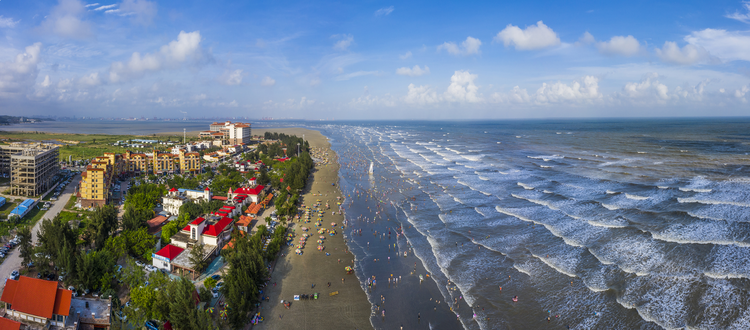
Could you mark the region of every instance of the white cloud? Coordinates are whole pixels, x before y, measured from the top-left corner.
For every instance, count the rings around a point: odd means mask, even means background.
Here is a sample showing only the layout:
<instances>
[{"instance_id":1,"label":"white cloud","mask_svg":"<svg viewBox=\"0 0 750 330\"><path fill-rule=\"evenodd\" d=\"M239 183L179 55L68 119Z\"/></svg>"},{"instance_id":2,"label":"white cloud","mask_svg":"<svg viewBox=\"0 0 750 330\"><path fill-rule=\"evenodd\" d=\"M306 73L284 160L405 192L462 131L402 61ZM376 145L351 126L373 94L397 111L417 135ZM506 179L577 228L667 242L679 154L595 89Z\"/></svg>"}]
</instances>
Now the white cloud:
<instances>
[{"instance_id":1,"label":"white cloud","mask_svg":"<svg viewBox=\"0 0 750 330\"><path fill-rule=\"evenodd\" d=\"M110 5L105 5L95 8L94 11L108 10L109 9L113 8L117 6L117 4L112 4Z\"/></svg>"},{"instance_id":2,"label":"white cloud","mask_svg":"<svg viewBox=\"0 0 750 330\"><path fill-rule=\"evenodd\" d=\"M157 7L155 2L144 0L124 0L120 5L120 16L132 16L134 21L139 24L144 25L150 25L157 13Z\"/></svg>"},{"instance_id":3,"label":"white cloud","mask_svg":"<svg viewBox=\"0 0 750 330\"><path fill-rule=\"evenodd\" d=\"M417 104L429 104L439 102L443 99L435 92L428 86L421 86L417 87L413 84L409 84L408 88L408 92L404 100L406 103Z\"/></svg>"},{"instance_id":4,"label":"white cloud","mask_svg":"<svg viewBox=\"0 0 750 330\"><path fill-rule=\"evenodd\" d=\"M353 36L349 34L345 34L341 35L334 35L330 38L339 39L334 45L333 48L337 50L344 51L348 49L351 45L353 42Z\"/></svg>"},{"instance_id":5,"label":"white cloud","mask_svg":"<svg viewBox=\"0 0 750 330\"><path fill-rule=\"evenodd\" d=\"M21 20L15 21L10 17L7 17L7 18L1 15L0 16L0 28L14 28L20 21Z\"/></svg>"},{"instance_id":6,"label":"white cloud","mask_svg":"<svg viewBox=\"0 0 750 330\"><path fill-rule=\"evenodd\" d=\"M750 61L750 31L730 31L714 29L706 29L701 31L694 31L683 39L691 45L700 46L706 50L712 55L717 57L725 61L732 61L739 60Z\"/></svg>"},{"instance_id":7,"label":"white cloud","mask_svg":"<svg viewBox=\"0 0 750 330\"><path fill-rule=\"evenodd\" d=\"M615 55L632 56L637 54L640 50L640 44L637 39L630 35L626 37L620 36L616 36L612 37L609 41L597 42L596 45L600 52L601 53L607 55Z\"/></svg>"},{"instance_id":8,"label":"white cloud","mask_svg":"<svg viewBox=\"0 0 750 330\"><path fill-rule=\"evenodd\" d=\"M561 41L555 32L541 21L538 21L536 25L532 25L523 30L522 30L517 26L509 25L495 36L494 41L498 42L502 41L505 46L514 45L517 50L534 50L559 45Z\"/></svg>"},{"instance_id":9,"label":"white cloud","mask_svg":"<svg viewBox=\"0 0 750 330\"><path fill-rule=\"evenodd\" d=\"M263 86L271 86L275 85L276 81L270 77L268 76L267 76L262 79L261 84Z\"/></svg>"},{"instance_id":10,"label":"white cloud","mask_svg":"<svg viewBox=\"0 0 750 330\"><path fill-rule=\"evenodd\" d=\"M591 44L595 42L595 39L592 34L587 31L579 38L579 39L576 43L577 46Z\"/></svg>"},{"instance_id":11,"label":"white cloud","mask_svg":"<svg viewBox=\"0 0 750 330\"><path fill-rule=\"evenodd\" d=\"M225 85L240 85L243 79L246 74L244 73L242 69L235 69L237 70L227 71L218 78L219 82Z\"/></svg>"},{"instance_id":12,"label":"white cloud","mask_svg":"<svg viewBox=\"0 0 750 330\"><path fill-rule=\"evenodd\" d=\"M452 42L446 42L436 48L438 51L445 50L449 53L453 55L466 55L479 54L480 50L479 49L482 43L480 40L469 36L466 40L461 43L461 47Z\"/></svg>"},{"instance_id":13,"label":"white cloud","mask_svg":"<svg viewBox=\"0 0 750 330\"><path fill-rule=\"evenodd\" d=\"M41 43L36 43L25 48L25 53L17 54L13 61L4 62L0 62L0 97L12 97L25 94L29 88L33 86L37 77L38 71L37 65L40 61Z\"/></svg>"},{"instance_id":14,"label":"white cloud","mask_svg":"<svg viewBox=\"0 0 750 330\"><path fill-rule=\"evenodd\" d=\"M575 102L590 99L597 99L602 97L602 95L599 91L598 83L599 79L593 76L586 76L581 79L581 82L575 81L570 85L559 82L549 85L545 83L538 89L533 97L537 104L557 103L566 102Z\"/></svg>"},{"instance_id":15,"label":"white cloud","mask_svg":"<svg viewBox=\"0 0 750 330\"><path fill-rule=\"evenodd\" d=\"M41 28L47 32L55 34L61 37L77 39L84 39L92 36L91 28L89 23L82 20L82 16L86 11L85 7L81 1L77 0L60 0L57 6L54 7L50 13L41 24Z\"/></svg>"},{"instance_id":16,"label":"white cloud","mask_svg":"<svg viewBox=\"0 0 750 330\"><path fill-rule=\"evenodd\" d=\"M90 87L97 86L101 84L101 81L99 77L99 73L96 73L96 72L80 78L78 83L82 86L86 87Z\"/></svg>"},{"instance_id":17,"label":"white cloud","mask_svg":"<svg viewBox=\"0 0 750 330\"><path fill-rule=\"evenodd\" d=\"M405 103L417 104L421 105L442 102L463 102L476 103L484 101L478 91L479 87L475 85L474 81L478 76L467 71L463 71L459 70L454 72L450 84L444 93L439 94L433 90L428 86L416 86L413 84L408 85L408 92L404 99Z\"/></svg>"},{"instance_id":18,"label":"white cloud","mask_svg":"<svg viewBox=\"0 0 750 330\"><path fill-rule=\"evenodd\" d=\"M743 7L744 7L746 11L747 12L743 14L738 11L735 11L734 13L726 15L725 17L743 22L744 23L750 23L750 1L743 1Z\"/></svg>"},{"instance_id":19,"label":"white cloud","mask_svg":"<svg viewBox=\"0 0 750 330\"><path fill-rule=\"evenodd\" d=\"M172 41L168 44L161 47L159 52L142 55L135 51L127 63L119 62L114 62L110 68L110 81L117 82L127 78L135 77L139 76L148 71L158 71L165 67L176 67L185 62L190 61L200 61L204 56L200 43L202 39L199 31L196 31L188 33L181 31L178 36L177 40Z\"/></svg>"},{"instance_id":20,"label":"white cloud","mask_svg":"<svg viewBox=\"0 0 750 330\"><path fill-rule=\"evenodd\" d=\"M658 79L659 75L655 73L652 73L639 82L633 82L625 84L622 95L632 99L656 98L660 100L668 100L670 97L668 93L670 89L665 85L660 83Z\"/></svg>"},{"instance_id":21,"label":"white cloud","mask_svg":"<svg viewBox=\"0 0 750 330\"><path fill-rule=\"evenodd\" d=\"M91 3L93 4L89 4L85 5L86 8L98 6L101 4L97 3Z\"/></svg>"},{"instance_id":22,"label":"white cloud","mask_svg":"<svg viewBox=\"0 0 750 330\"><path fill-rule=\"evenodd\" d=\"M403 60L407 59L412 57L412 52L410 51L406 51L408 52L402 55L399 55L399 57Z\"/></svg>"},{"instance_id":23,"label":"white cloud","mask_svg":"<svg viewBox=\"0 0 750 330\"><path fill-rule=\"evenodd\" d=\"M377 16L386 16L393 12L394 10L394 6L390 6L388 7L382 8L375 11L374 15Z\"/></svg>"},{"instance_id":24,"label":"white cloud","mask_svg":"<svg viewBox=\"0 0 750 330\"><path fill-rule=\"evenodd\" d=\"M663 61L677 64L688 65L709 60L711 55L701 46L696 46L691 44L685 45L682 49L674 42L667 41L661 49L657 48L656 53Z\"/></svg>"},{"instance_id":25,"label":"white cloud","mask_svg":"<svg viewBox=\"0 0 750 330\"><path fill-rule=\"evenodd\" d=\"M412 68L404 67L396 69L396 73L400 75L415 76L419 76L431 73L429 67L425 66L424 69L420 68L419 65L416 65Z\"/></svg>"},{"instance_id":26,"label":"white cloud","mask_svg":"<svg viewBox=\"0 0 750 330\"><path fill-rule=\"evenodd\" d=\"M341 81L348 80L352 78L361 76L370 75L376 75L380 73L379 71L358 71L350 73L341 75L340 75L335 78L337 81Z\"/></svg>"},{"instance_id":27,"label":"white cloud","mask_svg":"<svg viewBox=\"0 0 750 330\"><path fill-rule=\"evenodd\" d=\"M318 78L314 78L309 81L309 85L314 87L320 85L322 81Z\"/></svg>"},{"instance_id":28,"label":"white cloud","mask_svg":"<svg viewBox=\"0 0 750 330\"><path fill-rule=\"evenodd\" d=\"M478 77L476 74L471 74L466 71L455 71L454 75L451 78L451 83L444 94L445 100L453 102L469 102L474 103L483 101L482 100L481 96L477 95L478 87L474 84L474 80Z\"/></svg>"}]
</instances>

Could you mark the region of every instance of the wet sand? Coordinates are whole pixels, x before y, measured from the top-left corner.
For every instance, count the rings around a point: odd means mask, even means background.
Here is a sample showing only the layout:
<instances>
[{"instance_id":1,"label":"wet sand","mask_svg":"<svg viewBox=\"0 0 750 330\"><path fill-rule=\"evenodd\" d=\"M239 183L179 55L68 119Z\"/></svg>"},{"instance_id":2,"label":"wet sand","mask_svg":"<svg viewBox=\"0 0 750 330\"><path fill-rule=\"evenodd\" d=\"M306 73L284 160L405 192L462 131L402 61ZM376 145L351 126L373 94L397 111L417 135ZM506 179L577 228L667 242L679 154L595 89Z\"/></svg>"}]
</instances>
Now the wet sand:
<instances>
[{"instance_id":1,"label":"wet sand","mask_svg":"<svg viewBox=\"0 0 750 330\"><path fill-rule=\"evenodd\" d=\"M312 236L303 251L303 255L295 255L293 247L286 247L281 251L286 255L277 259L271 282L277 284L267 287L270 301L262 303L260 311L265 320L255 327L259 329L371 329L370 319L371 307L356 275L346 274L344 267L353 265L353 255L348 252L340 227L335 236L326 236L324 253L316 250L318 233L314 230L314 222L306 223L293 222L297 242L302 233L300 227L308 227ZM304 134L311 147L328 153L328 165L317 165L312 175L312 188L302 196L302 204L312 205L320 198L324 207L327 200L332 206L322 219L325 228L330 229L330 223L335 222L340 226L344 217L338 213L336 203L341 194L338 188L331 185L337 182L339 165L327 139L320 132L298 128L282 128L280 129L253 129L253 135L261 135L266 131L278 132L300 136ZM293 301L294 295L319 293L319 299ZM281 304L281 300L292 301L291 307L287 309ZM331 211L337 211L337 215L331 215ZM339 293L331 296L332 291ZM325 251L331 255L326 257Z\"/></svg>"}]
</instances>

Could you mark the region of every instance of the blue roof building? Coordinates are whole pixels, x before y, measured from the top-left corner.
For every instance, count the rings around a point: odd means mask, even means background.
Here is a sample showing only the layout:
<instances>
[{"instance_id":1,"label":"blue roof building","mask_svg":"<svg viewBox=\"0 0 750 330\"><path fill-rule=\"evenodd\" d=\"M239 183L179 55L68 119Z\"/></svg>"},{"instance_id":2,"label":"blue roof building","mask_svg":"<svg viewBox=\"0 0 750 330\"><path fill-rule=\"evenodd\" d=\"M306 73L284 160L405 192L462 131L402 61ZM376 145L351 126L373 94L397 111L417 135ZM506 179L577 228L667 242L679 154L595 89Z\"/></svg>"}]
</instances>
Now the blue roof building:
<instances>
[{"instance_id":1,"label":"blue roof building","mask_svg":"<svg viewBox=\"0 0 750 330\"><path fill-rule=\"evenodd\" d=\"M23 218L31 209L34 205L36 201L33 199L26 199L10 212L9 217L14 216L18 216L19 218Z\"/></svg>"}]
</instances>

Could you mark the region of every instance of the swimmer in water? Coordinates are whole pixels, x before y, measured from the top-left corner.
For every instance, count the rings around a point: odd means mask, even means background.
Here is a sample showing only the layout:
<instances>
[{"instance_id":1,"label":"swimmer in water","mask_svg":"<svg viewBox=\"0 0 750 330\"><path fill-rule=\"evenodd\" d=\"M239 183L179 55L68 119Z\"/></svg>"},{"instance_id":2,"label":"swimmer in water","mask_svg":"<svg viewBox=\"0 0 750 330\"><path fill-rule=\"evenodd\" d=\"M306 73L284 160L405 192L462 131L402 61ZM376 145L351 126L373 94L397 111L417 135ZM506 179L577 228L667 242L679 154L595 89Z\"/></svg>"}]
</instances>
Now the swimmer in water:
<instances>
[{"instance_id":1,"label":"swimmer in water","mask_svg":"<svg viewBox=\"0 0 750 330\"><path fill-rule=\"evenodd\" d=\"M517 302L518 300L518 296L514 296L512 299L513 302Z\"/></svg>"}]
</instances>

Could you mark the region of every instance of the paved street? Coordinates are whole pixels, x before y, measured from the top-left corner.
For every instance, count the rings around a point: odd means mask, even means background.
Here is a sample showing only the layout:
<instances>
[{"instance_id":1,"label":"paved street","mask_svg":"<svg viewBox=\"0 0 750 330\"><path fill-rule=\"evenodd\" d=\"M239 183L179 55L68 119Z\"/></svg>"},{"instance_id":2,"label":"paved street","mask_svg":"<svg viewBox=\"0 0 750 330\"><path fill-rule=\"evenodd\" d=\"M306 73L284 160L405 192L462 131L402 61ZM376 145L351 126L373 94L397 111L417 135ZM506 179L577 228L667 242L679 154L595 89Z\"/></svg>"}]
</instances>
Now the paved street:
<instances>
[{"instance_id":1,"label":"paved street","mask_svg":"<svg viewBox=\"0 0 750 330\"><path fill-rule=\"evenodd\" d=\"M80 175L76 175L67 186L59 197L59 200L53 202L54 204L36 224L32 230L32 242L37 242L37 233L44 219L52 219L60 213L69 200L75 188L80 180ZM20 255L19 246L13 249L0 266L0 291L4 290L5 281L10 275L13 270L20 269L22 261Z\"/></svg>"}]
</instances>

